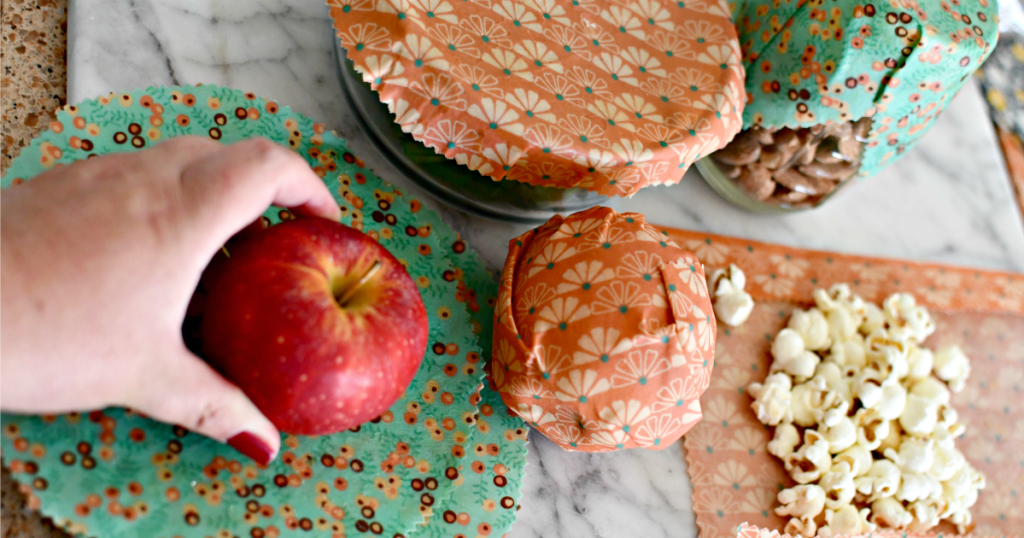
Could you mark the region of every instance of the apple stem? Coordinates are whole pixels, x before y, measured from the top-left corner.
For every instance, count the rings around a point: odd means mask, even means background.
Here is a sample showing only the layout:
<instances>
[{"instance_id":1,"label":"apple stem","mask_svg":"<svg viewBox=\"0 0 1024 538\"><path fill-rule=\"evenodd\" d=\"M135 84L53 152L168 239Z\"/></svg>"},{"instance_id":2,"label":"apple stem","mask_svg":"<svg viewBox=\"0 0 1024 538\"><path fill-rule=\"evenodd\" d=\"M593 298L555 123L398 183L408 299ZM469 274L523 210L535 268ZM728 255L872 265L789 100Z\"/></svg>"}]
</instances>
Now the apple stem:
<instances>
[{"instance_id":1,"label":"apple stem","mask_svg":"<svg viewBox=\"0 0 1024 538\"><path fill-rule=\"evenodd\" d=\"M369 269L359 280L356 284L345 291L337 300L338 304L344 307L349 300L354 296L356 292L372 278L381 268L382 264L379 260L375 260L373 264Z\"/></svg>"}]
</instances>

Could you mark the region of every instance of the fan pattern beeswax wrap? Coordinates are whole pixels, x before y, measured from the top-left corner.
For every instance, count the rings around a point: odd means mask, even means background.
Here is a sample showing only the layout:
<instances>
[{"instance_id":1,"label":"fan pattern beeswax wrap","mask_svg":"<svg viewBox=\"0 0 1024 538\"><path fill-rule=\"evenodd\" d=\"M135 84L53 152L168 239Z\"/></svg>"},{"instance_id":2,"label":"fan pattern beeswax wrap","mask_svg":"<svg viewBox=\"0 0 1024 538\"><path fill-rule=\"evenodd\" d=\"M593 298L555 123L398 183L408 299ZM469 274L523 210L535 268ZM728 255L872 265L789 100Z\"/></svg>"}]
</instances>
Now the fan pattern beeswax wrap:
<instances>
[{"instance_id":1,"label":"fan pattern beeswax wrap","mask_svg":"<svg viewBox=\"0 0 1024 538\"><path fill-rule=\"evenodd\" d=\"M701 538L733 537L744 522L759 528L739 530L740 538L777 538L787 519L774 514L778 492L794 485L781 461L765 451L772 432L758 421L750 407L752 399L746 390L749 383L765 379L771 362L770 348L773 336L786 325L793 308L813 305L812 290L844 282L867 301L879 304L892 293L909 292L932 313L938 329L924 344L933 349L957 343L971 359L971 373L964 391L953 395L952 402L967 430L956 444L971 464L989 478L972 511L975 526L972 534L979 537L1024 536L1024 456L1018 448L1024 441L1024 397L1024 275L804 250L734 238L670 229L667 236L696 255L709 271L736 263L747 275L746 289L757 302L751 316L741 327L719 327L715 357L715 375L701 399L704 417L683 439L693 491L693 503ZM942 524L930 535L953 537L957 532L954 526ZM902 533L875 532L874 538L908 538Z\"/></svg>"},{"instance_id":2,"label":"fan pattern beeswax wrap","mask_svg":"<svg viewBox=\"0 0 1024 538\"><path fill-rule=\"evenodd\" d=\"M430 340L422 366L403 397L377 419L339 434L315 437L285 436L280 456L267 467L259 467L229 447L174 426L157 423L123 408L45 417L3 415L2 454L32 505L72 532L107 537L307 536L311 532L338 537L364 534L433 537L507 532L515 518L525 463L526 425L504 412L495 393L479 386L490 347L490 322L496 285L472 250L423 203L380 181L326 127L273 102L232 89L206 85L195 87L158 87L90 100L58 112L57 120L16 159L1 183L10 189L46 170L89 157L150 147L167 138L193 134L227 142L262 136L298 151L330 187L343 211L343 223L366 232L404 262L421 291L429 315ZM272 209L265 214L274 222L292 217L288 211Z\"/></svg>"},{"instance_id":3,"label":"fan pattern beeswax wrap","mask_svg":"<svg viewBox=\"0 0 1024 538\"><path fill-rule=\"evenodd\" d=\"M700 396L708 386L712 371L716 324L702 267L695 256L646 223L642 214L617 212L600 206L563 218L558 215L539 228L512 240L498 295L491 376L508 407L558 445L570 451L601 452L637 447L665 449L701 419Z\"/></svg>"},{"instance_id":4,"label":"fan pattern beeswax wrap","mask_svg":"<svg viewBox=\"0 0 1024 538\"><path fill-rule=\"evenodd\" d=\"M643 186L677 183L692 162L724 146L740 128L743 103L743 72L736 35L725 0L328 0L337 34L363 80L376 90L404 131L440 154L496 180L509 179L549 187L578 187L608 195L630 196Z\"/></svg>"},{"instance_id":5,"label":"fan pattern beeswax wrap","mask_svg":"<svg viewBox=\"0 0 1024 538\"><path fill-rule=\"evenodd\" d=\"M872 176L912 147L991 52L997 38L997 0L740 0L736 19L746 71L747 106L744 111L744 126L805 127L829 121L848 121L872 116L874 123L865 148L860 176Z\"/></svg>"}]
</instances>

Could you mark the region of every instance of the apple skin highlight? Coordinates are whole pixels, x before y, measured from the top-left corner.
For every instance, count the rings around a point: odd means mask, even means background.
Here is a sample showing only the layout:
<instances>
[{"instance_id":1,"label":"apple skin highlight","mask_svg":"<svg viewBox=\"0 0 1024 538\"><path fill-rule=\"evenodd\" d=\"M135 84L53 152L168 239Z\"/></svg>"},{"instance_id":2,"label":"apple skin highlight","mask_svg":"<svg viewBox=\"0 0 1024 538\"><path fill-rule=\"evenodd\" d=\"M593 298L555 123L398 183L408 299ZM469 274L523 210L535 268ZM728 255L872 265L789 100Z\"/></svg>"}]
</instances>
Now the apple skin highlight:
<instances>
[{"instance_id":1,"label":"apple skin highlight","mask_svg":"<svg viewBox=\"0 0 1024 538\"><path fill-rule=\"evenodd\" d=\"M316 435L335 433L369 421L387 410L410 384L424 356L428 335L428 318L418 288L401 263L369 236L341 224L316 217L280 223L256 234L232 250L207 299L202 327L202 351L205 359L227 378L239 386L278 429L289 434Z\"/></svg>"}]
</instances>

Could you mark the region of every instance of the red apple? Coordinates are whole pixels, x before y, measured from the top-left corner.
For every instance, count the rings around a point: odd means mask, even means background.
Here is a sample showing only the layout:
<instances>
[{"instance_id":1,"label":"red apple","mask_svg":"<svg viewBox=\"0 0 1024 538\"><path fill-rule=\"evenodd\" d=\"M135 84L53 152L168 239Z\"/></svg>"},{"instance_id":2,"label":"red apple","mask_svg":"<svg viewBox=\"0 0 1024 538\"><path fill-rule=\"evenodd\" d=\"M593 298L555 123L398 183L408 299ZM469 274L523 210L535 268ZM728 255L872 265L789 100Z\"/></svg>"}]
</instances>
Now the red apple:
<instances>
[{"instance_id":1,"label":"red apple","mask_svg":"<svg viewBox=\"0 0 1024 538\"><path fill-rule=\"evenodd\" d=\"M257 232L229 251L206 301L201 330L203 355L211 365L240 387L281 432L316 436L341 431L375 418L392 405L411 382L424 356L428 335L428 319L418 288L400 262L375 240L347 226L317 217L284 222Z\"/></svg>"}]
</instances>

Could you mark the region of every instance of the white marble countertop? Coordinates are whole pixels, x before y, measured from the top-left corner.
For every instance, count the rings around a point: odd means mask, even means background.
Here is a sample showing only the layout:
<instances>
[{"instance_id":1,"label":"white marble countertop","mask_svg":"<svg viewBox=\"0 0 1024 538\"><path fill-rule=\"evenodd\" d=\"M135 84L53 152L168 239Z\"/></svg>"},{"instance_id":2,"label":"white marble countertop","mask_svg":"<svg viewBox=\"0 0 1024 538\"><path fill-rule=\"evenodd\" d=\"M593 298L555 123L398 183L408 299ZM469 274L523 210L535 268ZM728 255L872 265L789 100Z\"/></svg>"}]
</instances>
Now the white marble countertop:
<instances>
[{"instance_id":1,"label":"white marble countertop","mask_svg":"<svg viewBox=\"0 0 1024 538\"><path fill-rule=\"evenodd\" d=\"M693 170L678 186L645 189L631 199L616 201L617 209L644 212L653 223L798 246L858 254L905 258L1024 272L1024 227L980 92L973 82L958 96L920 144L882 174L851 187L819 210L781 217L756 216L734 208L713 192ZM378 175L411 191L417 191L372 147L345 104L336 75L328 11L320 0L71 0L69 16L68 102L122 90L152 85L206 82L236 87L278 100L336 130ZM529 469L520 516L511 537L697 536L691 504L691 492L680 442L661 452L636 450L604 455L569 454L537 435L531 435ZM441 209L443 217L480 251L491 269L500 269L509 239L528 228L496 223Z\"/></svg>"}]
</instances>

